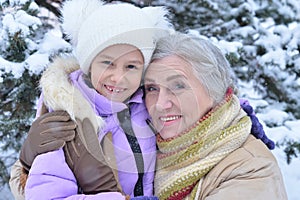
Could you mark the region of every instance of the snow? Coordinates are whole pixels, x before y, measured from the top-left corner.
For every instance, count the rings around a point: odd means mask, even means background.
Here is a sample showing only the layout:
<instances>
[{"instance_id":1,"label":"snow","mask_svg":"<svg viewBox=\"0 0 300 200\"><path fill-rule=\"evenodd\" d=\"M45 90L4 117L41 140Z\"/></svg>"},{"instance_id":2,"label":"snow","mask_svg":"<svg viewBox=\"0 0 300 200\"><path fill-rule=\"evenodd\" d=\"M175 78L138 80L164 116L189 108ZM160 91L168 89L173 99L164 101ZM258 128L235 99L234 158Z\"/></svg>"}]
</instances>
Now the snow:
<instances>
[{"instance_id":1,"label":"snow","mask_svg":"<svg viewBox=\"0 0 300 200\"><path fill-rule=\"evenodd\" d=\"M270 109L272 110L268 110L268 112L263 114L258 113L257 115L259 118L260 119L266 123L269 124L283 125L284 121L286 121L286 119L290 116L287 113L280 110L274 109Z\"/></svg>"},{"instance_id":2,"label":"snow","mask_svg":"<svg viewBox=\"0 0 300 200\"><path fill-rule=\"evenodd\" d=\"M17 32L20 31L23 35L24 37L28 35L29 34L29 30L28 26L25 25L17 22L16 20L15 22L14 16L12 14L8 14L4 16L3 21L3 30L8 29L8 32L12 35Z\"/></svg>"},{"instance_id":3,"label":"snow","mask_svg":"<svg viewBox=\"0 0 300 200\"><path fill-rule=\"evenodd\" d=\"M281 49L277 49L279 50L271 51L263 55L260 60L260 63L263 67L265 64L266 63L271 63L278 66L282 69L285 69L286 65L286 58L282 55L285 55L285 51Z\"/></svg>"},{"instance_id":4,"label":"snow","mask_svg":"<svg viewBox=\"0 0 300 200\"><path fill-rule=\"evenodd\" d=\"M49 55L46 53L36 53L30 56L30 57L26 59L25 64L30 71L35 74L38 74L42 72L45 68L45 67L49 62Z\"/></svg>"},{"instance_id":5,"label":"snow","mask_svg":"<svg viewBox=\"0 0 300 200\"><path fill-rule=\"evenodd\" d=\"M62 40L61 36L58 36L56 32L52 31L48 31L50 32L46 33L44 38L42 42L40 43L38 52L30 56L25 60L25 64L28 69L33 73L37 74L41 73L49 62L49 57L54 53L60 50L61 49L71 49L71 45L64 40Z\"/></svg>"},{"instance_id":6,"label":"snow","mask_svg":"<svg viewBox=\"0 0 300 200\"><path fill-rule=\"evenodd\" d=\"M67 48L71 49L71 45L64 40L62 40L62 38L61 34L58 33L58 31L50 30L52 31L47 32L45 35L44 39L40 45L39 50L42 53L52 53L56 52L60 49L64 49Z\"/></svg>"},{"instance_id":7,"label":"snow","mask_svg":"<svg viewBox=\"0 0 300 200\"><path fill-rule=\"evenodd\" d=\"M18 63L10 62L4 59L0 56L0 69L4 69L5 72L11 72L16 78L20 78L25 68L29 69L32 73L38 74L45 69L46 66L49 62L50 57L56 52L61 49L71 49L71 45L64 40L54 31L48 31L50 32L46 33L44 38L38 46L37 48L38 50L37 52L29 56L24 62L20 63ZM28 43L32 45L36 45L38 44L32 43ZM0 80L0 84L2 82L1 78Z\"/></svg>"},{"instance_id":8,"label":"snow","mask_svg":"<svg viewBox=\"0 0 300 200\"><path fill-rule=\"evenodd\" d=\"M34 30L38 27L37 26L42 24L39 18L38 17L34 17L30 15L29 15L25 12L26 11L21 10L17 11L17 12L15 16L15 20L18 22L27 26L31 26Z\"/></svg>"},{"instance_id":9,"label":"snow","mask_svg":"<svg viewBox=\"0 0 300 200\"><path fill-rule=\"evenodd\" d=\"M220 40L218 45L223 47L223 49L226 49L226 52L237 52L239 48L240 48L244 45L242 43L238 42L229 42L222 40Z\"/></svg>"}]
</instances>

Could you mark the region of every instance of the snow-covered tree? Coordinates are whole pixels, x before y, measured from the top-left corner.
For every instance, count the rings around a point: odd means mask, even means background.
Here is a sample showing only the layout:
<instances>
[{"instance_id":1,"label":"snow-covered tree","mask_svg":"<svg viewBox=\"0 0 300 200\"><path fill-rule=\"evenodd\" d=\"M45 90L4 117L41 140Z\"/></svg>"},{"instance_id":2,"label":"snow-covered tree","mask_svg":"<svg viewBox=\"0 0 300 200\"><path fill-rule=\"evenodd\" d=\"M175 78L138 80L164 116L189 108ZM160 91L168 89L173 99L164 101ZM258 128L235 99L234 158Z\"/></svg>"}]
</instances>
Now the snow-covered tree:
<instances>
[{"instance_id":1,"label":"snow-covered tree","mask_svg":"<svg viewBox=\"0 0 300 200\"><path fill-rule=\"evenodd\" d=\"M67 42L63 41L60 35L56 36L54 32L50 31L54 28L45 20L43 21L39 18L40 10L37 4L32 0L0 0L0 96L1 100L0 105L0 151L5 152L0 154L0 187L7 183L9 178L9 173L10 167L16 159L21 145L35 116L35 109L36 101L39 95L38 83L42 70L55 54L68 50L70 46Z\"/></svg>"}]
</instances>

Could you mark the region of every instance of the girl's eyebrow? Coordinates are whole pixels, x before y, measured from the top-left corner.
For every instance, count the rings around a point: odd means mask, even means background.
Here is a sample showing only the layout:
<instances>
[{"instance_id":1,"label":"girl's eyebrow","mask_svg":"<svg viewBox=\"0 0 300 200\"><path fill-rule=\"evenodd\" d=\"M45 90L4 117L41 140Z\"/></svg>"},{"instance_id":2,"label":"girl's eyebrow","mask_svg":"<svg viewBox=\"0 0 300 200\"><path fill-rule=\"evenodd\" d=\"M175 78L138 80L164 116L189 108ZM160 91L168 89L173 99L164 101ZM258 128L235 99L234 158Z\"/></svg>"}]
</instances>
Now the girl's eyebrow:
<instances>
[{"instance_id":1,"label":"girl's eyebrow","mask_svg":"<svg viewBox=\"0 0 300 200\"><path fill-rule=\"evenodd\" d=\"M115 60L115 58L111 56L104 54L100 55L99 54L99 58L113 60L111 61ZM139 60L129 60L126 62L138 65L143 65L143 62Z\"/></svg>"},{"instance_id":2,"label":"girl's eyebrow","mask_svg":"<svg viewBox=\"0 0 300 200\"><path fill-rule=\"evenodd\" d=\"M104 59L102 58L106 59L113 60L114 58L108 55L102 54L97 57L99 58L101 58Z\"/></svg>"},{"instance_id":3,"label":"girl's eyebrow","mask_svg":"<svg viewBox=\"0 0 300 200\"><path fill-rule=\"evenodd\" d=\"M139 60L129 60L128 63L130 63L138 65L143 65L143 62Z\"/></svg>"}]
</instances>

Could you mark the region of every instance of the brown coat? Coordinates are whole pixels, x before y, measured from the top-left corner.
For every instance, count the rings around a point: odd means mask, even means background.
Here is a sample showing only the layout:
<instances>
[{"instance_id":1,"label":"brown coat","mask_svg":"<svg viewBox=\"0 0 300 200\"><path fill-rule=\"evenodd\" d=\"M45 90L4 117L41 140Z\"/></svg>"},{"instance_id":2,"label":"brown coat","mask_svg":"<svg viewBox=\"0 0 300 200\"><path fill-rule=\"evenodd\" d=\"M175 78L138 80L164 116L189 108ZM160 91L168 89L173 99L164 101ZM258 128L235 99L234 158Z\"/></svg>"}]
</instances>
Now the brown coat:
<instances>
[{"instance_id":1,"label":"brown coat","mask_svg":"<svg viewBox=\"0 0 300 200\"><path fill-rule=\"evenodd\" d=\"M273 155L261 141L256 139L251 134L244 144L238 149L233 152L212 169L204 178L202 181L199 199L204 200L218 200L223 199L238 200L242 199L253 200L267 199L278 200L286 200L287 196L282 176L277 161Z\"/></svg>"},{"instance_id":2,"label":"brown coat","mask_svg":"<svg viewBox=\"0 0 300 200\"><path fill-rule=\"evenodd\" d=\"M24 189L20 187L23 182L23 179L24 173L22 173L22 166L19 160L18 159L12 167L11 170L11 177L9 181L10 188L15 200L25 200L24 193Z\"/></svg>"}]
</instances>

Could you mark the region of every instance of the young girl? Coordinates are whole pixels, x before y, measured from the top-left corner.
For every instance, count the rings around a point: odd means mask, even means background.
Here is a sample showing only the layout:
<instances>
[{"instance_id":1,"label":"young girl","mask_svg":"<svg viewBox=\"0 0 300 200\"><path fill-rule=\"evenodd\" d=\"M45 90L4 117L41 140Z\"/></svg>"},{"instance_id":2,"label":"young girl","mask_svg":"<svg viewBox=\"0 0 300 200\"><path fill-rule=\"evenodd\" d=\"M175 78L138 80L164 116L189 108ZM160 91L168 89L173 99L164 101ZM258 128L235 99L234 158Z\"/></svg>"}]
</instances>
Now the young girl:
<instances>
[{"instance_id":1,"label":"young girl","mask_svg":"<svg viewBox=\"0 0 300 200\"><path fill-rule=\"evenodd\" d=\"M63 27L70 37L75 49L76 58L64 57L55 60L44 73L41 79L41 86L43 94L43 103L51 110L65 110L77 124L75 139L66 143L64 148L37 156L30 169L25 189L25 199L58 199L62 198L83 199L95 198L108 199L125 199L125 195L130 196L151 196L153 192L153 180L154 176L156 143L154 135L146 122L148 115L142 99L143 92L139 89L144 68L149 62L157 39L168 32L169 24L165 18L166 11L160 7L141 9L129 4L105 4L97 0L74 0L65 2L62 12L63 16Z\"/></svg>"}]
</instances>

